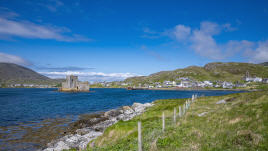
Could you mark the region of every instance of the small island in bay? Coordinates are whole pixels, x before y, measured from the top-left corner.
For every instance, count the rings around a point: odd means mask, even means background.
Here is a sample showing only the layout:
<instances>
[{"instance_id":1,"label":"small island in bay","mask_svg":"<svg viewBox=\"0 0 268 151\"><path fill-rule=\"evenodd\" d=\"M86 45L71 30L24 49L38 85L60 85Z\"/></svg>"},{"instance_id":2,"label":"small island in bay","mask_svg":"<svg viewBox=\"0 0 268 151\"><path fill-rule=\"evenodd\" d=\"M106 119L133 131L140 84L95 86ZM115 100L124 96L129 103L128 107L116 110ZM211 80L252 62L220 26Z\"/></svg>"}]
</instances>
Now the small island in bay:
<instances>
[{"instance_id":1,"label":"small island in bay","mask_svg":"<svg viewBox=\"0 0 268 151\"><path fill-rule=\"evenodd\" d=\"M66 81L64 82L62 82L62 87L59 88L58 91L65 92L89 92L89 83L87 82L82 82L78 81L78 76L71 75L67 75L66 77Z\"/></svg>"}]
</instances>

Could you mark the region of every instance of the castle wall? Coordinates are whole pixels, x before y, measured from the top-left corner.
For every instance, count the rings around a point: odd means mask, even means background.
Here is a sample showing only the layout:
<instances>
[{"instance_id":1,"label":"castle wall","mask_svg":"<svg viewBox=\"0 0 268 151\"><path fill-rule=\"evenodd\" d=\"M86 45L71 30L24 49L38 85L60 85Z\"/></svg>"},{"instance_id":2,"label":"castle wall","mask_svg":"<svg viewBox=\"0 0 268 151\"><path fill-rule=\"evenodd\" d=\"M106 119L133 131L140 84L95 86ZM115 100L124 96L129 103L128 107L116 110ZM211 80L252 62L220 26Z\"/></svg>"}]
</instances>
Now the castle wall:
<instances>
[{"instance_id":1,"label":"castle wall","mask_svg":"<svg viewBox=\"0 0 268 151\"><path fill-rule=\"evenodd\" d=\"M66 81L64 82L62 82L62 87L58 90L63 91L89 91L89 83L87 82L80 82L79 83L78 78L77 76L69 75L71 76L66 76Z\"/></svg>"},{"instance_id":2,"label":"castle wall","mask_svg":"<svg viewBox=\"0 0 268 151\"><path fill-rule=\"evenodd\" d=\"M79 82L78 85L78 90L81 91L89 91L89 86L88 82L84 83L83 82Z\"/></svg>"}]
</instances>

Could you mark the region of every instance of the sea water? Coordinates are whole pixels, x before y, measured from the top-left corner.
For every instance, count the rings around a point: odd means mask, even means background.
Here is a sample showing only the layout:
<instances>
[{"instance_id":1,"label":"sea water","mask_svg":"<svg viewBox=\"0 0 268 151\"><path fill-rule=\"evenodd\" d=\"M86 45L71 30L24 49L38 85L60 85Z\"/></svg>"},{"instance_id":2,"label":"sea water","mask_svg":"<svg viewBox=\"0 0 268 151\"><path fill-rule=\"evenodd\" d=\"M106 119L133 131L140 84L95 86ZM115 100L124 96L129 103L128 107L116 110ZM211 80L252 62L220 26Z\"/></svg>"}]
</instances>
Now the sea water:
<instances>
[{"instance_id":1,"label":"sea water","mask_svg":"<svg viewBox=\"0 0 268 151\"><path fill-rule=\"evenodd\" d=\"M1 88L0 93L0 150L32 150L42 146L42 140L34 142L29 141L25 142L26 138L32 136L27 136L30 128L33 131L38 131L39 128L44 127L46 119L69 119L61 121L61 125L67 124L76 120L78 115L88 113L92 113L110 110L122 106L131 105L135 102L144 103L160 99L191 98L193 94L208 96L216 96L240 92L238 91L221 91L201 90L197 91L183 90L131 90L110 88L106 89L101 88L91 89L91 92L71 93L59 92L54 89L23 88ZM44 131L40 131L41 134Z\"/></svg>"}]
</instances>

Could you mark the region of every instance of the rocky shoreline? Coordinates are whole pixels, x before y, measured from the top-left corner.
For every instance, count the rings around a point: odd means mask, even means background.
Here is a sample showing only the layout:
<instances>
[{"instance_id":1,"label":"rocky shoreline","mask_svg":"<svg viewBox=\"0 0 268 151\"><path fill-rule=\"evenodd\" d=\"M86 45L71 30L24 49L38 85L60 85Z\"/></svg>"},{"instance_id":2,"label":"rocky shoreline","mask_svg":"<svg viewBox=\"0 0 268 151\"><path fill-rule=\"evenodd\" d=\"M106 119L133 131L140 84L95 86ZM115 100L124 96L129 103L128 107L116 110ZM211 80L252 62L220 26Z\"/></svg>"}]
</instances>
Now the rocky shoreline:
<instances>
[{"instance_id":1,"label":"rocky shoreline","mask_svg":"<svg viewBox=\"0 0 268 151\"><path fill-rule=\"evenodd\" d=\"M117 109L114 109L103 113L92 115L87 116L77 121L70 126L70 131L71 133L66 135L63 137L48 143L47 148L42 151L61 151L65 149L69 149L73 148L80 149L85 149L88 143L99 136L101 136L106 128L116 123L121 120L126 121L127 121L138 115L142 114L146 109L147 108L153 106L153 103L147 103L143 104L139 103L135 103L131 106L124 106Z\"/></svg>"}]
</instances>

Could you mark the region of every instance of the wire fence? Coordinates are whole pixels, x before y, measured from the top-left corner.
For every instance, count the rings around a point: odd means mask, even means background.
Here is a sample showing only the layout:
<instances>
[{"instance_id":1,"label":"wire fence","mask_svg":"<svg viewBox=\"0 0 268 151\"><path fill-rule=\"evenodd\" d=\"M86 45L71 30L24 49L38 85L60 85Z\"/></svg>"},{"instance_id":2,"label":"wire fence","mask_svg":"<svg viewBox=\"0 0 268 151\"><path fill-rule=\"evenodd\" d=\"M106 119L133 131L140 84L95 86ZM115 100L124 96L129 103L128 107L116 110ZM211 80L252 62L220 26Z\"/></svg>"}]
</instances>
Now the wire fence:
<instances>
[{"instance_id":1,"label":"wire fence","mask_svg":"<svg viewBox=\"0 0 268 151\"><path fill-rule=\"evenodd\" d=\"M181 118L185 115L187 110L190 108L191 104L195 102L196 101L198 96L196 95L198 94L193 94L191 99L186 100L186 102L184 104L177 107L174 107L173 116L173 124L176 125L177 118ZM142 151L142 125L141 121L138 121L138 151ZM165 120L166 122L165 112L162 112L162 130L163 134L165 131L165 123L166 125ZM179 113L177 115L177 108L179 109Z\"/></svg>"}]
</instances>

